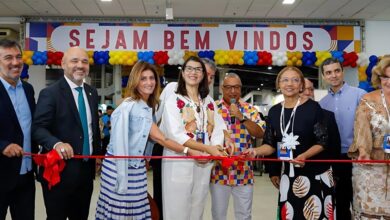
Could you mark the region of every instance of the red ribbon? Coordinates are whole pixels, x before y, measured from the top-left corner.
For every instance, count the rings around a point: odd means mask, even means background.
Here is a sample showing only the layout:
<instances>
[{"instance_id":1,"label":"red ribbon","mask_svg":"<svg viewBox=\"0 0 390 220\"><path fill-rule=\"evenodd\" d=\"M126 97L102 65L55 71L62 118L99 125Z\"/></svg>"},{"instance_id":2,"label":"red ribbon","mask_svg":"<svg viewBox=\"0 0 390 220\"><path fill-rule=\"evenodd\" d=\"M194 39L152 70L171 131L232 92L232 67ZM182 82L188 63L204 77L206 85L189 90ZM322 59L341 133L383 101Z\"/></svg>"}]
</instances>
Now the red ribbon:
<instances>
[{"instance_id":1,"label":"red ribbon","mask_svg":"<svg viewBox=\"0 0 390 220\"><path fill-rule=\"evenodd\" d=\"M63 170L65 166L65 162L64 161L61 157L56 150L51 150L49 153L40 155L38 156L34 156L33 158L36 164L44 167L44 171L43 175L44 179L48 181L48 188L51 189L51 187L59 183L61 179L60 175Z\"/></svg>"}]
</instances>

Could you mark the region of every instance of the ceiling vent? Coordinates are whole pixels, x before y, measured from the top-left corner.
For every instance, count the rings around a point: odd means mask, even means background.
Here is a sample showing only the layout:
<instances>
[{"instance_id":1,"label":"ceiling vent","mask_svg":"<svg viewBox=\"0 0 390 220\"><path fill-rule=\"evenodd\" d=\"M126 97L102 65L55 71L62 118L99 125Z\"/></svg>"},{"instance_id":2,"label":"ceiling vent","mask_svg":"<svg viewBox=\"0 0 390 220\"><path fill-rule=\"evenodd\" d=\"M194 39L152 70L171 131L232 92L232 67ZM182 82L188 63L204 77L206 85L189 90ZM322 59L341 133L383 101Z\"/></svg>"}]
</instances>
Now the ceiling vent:
<instances>
[{"instance_id":1,"label":"ceiling vent","mask_svg":"<svg viewBox=\"0 0 390 220\"><path fill-rule=\"evenodd\" d=\"M11 29L7 28L0 28L0 39L5 39L3 38L17 40L18 38L18 33L15 31Z\"/></svg>"}]
</instances>

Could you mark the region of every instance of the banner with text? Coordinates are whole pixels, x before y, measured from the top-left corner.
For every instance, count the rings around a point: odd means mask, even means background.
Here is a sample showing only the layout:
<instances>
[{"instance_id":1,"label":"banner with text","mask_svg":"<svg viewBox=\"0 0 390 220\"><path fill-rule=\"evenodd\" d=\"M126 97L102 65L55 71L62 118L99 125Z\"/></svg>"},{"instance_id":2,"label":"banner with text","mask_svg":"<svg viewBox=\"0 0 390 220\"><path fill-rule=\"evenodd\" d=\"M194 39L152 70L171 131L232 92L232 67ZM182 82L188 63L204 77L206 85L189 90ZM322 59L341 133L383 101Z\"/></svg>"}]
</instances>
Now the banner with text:
<instances>
[{"instance_id":1,"label":"banner with text","mask_svg":"<svg viewBox=\"0 0 390 220\"><path fill-rule=\"evenodd\" d=\"M100 51L105 50L112 51L119 50L142 51L181 50L189 50L194 51L209 50L280 51L320 51L325 50L330 51L337 50L349 52L353 51L360 52L361 42L361 26L311 25L270 25L248 24L173 24L115 23L45 23L33 22L26 24L25 50L42 51L63 51L72 46L79 46L87 50Z\"/></svg>"}]
</instances>

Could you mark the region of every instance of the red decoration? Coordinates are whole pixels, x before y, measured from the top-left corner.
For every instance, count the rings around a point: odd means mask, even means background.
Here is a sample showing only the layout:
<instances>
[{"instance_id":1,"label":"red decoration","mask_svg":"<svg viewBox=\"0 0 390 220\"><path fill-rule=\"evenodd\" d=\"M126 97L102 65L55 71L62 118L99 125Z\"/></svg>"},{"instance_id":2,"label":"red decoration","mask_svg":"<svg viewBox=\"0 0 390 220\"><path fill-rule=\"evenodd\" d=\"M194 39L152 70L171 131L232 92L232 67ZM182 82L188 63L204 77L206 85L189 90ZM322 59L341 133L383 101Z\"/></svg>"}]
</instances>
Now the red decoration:
<instances>
[{"instance_id":1,"label":"red decoration","mask_svg":"<svg viewBox=\"0 0 390 220\"><path fill-rule=\"evenodd\" d=\"M357 63L356 63L358 59L358 56L356 52L349 52L351 53L344 52L343 55L344 60L343 64L344 68L346 66L350 66L354 68L357 66Z\"/></svg>"},{"instance_id":2,"label":"red decoration","mask_svg":"<svg viewBox=\"0 0 390 220\"><path fill-rule=\"evenodd\" d=\"M222 163L221 163L223 168L227 169L231 167L232 166L234 162L234 158L230 157L226 157L222 159Z\"/></svg>"},{"instance_id":3,"label":"red decoration","mask_svg":"<svg viewBox=\"0 0 390 220\"><path fill-rule=\"evenodd\" d=\"M272 54L270 52L264 51L259 51L258 53L257 51L258 58L257 65L262 65L267 66L272 65Z\"/></svg>"},{"instance_id":4,"label":"red decoration","mask_svg":"<svg viewBox=\"0 0 390 220\"><path fill-rule=\"evenodd\" d=\"M158 52L154 52L153 59L155 62L155 64L160 65L168 64L168 58L169 60L168 52L166 51L156 51Z\"/></svg>"},{"instance_id":5,"label":"red decoration","mask_svg":"<svg viewBox=\"0 0 390 220\"><path fill-rule=\"evenodd\" d=\"M214 111L214 107L213 103L210 102L207 106L211 111Z\"/></svg>"},{"instance_id":6,"label":"red decoration","mask_svg":"<svg viewBox=\"0 0 390 220\"><path fill-rule=\"evenodd\" d=\"M44 167L44 171L43 175L44 179L48 181L48 186L50 190L52 186L53 186L59 183L61 178L60 179L60 174L63 170L65 166L65 163L57 152L56 150L51 150L50 152L44 155L40 156L34 157L34 160L37 165L42 166Z\"/></svg>"},{"instance_id":7,"label":"red decoration","mask_svg":"<svg viewBox=\"0 0 390 220\"><path fill-rule=\"evenodd\" d=\"M54 52L48 51L47 54L47 65L61 65L62 58L63 56L63 52L58 52L60 51Z\"/></svg>"},{"instance_id":8,"label":"red decoration","mask_svg":"<svg viewBox=\"0 0 390 220\"><path fill-rule=\"evenodd\" d=\"M194 138L194 134L192 133L187 133L187 134L190 138Z\"/></svg>"},{"instance_id":9,"label":"red decoration","mask_svg":"<svg viewBox=\"0 0 390 220\"><path fill-rule=\"evenodd\" d=\"M183 108L185 105L184 101L180 100L182 99L177 99L177 106L180 110L183 109Z\"/></svg>"}]
</instances>

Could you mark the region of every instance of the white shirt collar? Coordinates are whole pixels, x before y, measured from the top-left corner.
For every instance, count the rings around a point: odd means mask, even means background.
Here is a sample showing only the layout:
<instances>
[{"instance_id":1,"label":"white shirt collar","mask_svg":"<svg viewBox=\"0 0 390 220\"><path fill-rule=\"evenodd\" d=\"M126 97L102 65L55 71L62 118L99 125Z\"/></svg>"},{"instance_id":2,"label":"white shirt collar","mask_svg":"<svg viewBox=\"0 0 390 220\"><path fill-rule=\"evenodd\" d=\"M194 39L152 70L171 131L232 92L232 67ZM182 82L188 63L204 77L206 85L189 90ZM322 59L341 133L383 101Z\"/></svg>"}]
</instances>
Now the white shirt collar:
<instances>
[{"instance_id":1,"label":"white shirt collar","mask_svg":"<svg viewBox=\"0 0 390 220\"><path fill-rule=\"evenodd\" d=\"M80 86L79 86L72 81L65 75L64 74L65 79L69 85L71 89L76 89L78 87L82 87L83 88L84 87L84 83Z\"/></svg>"}]
</instances>

